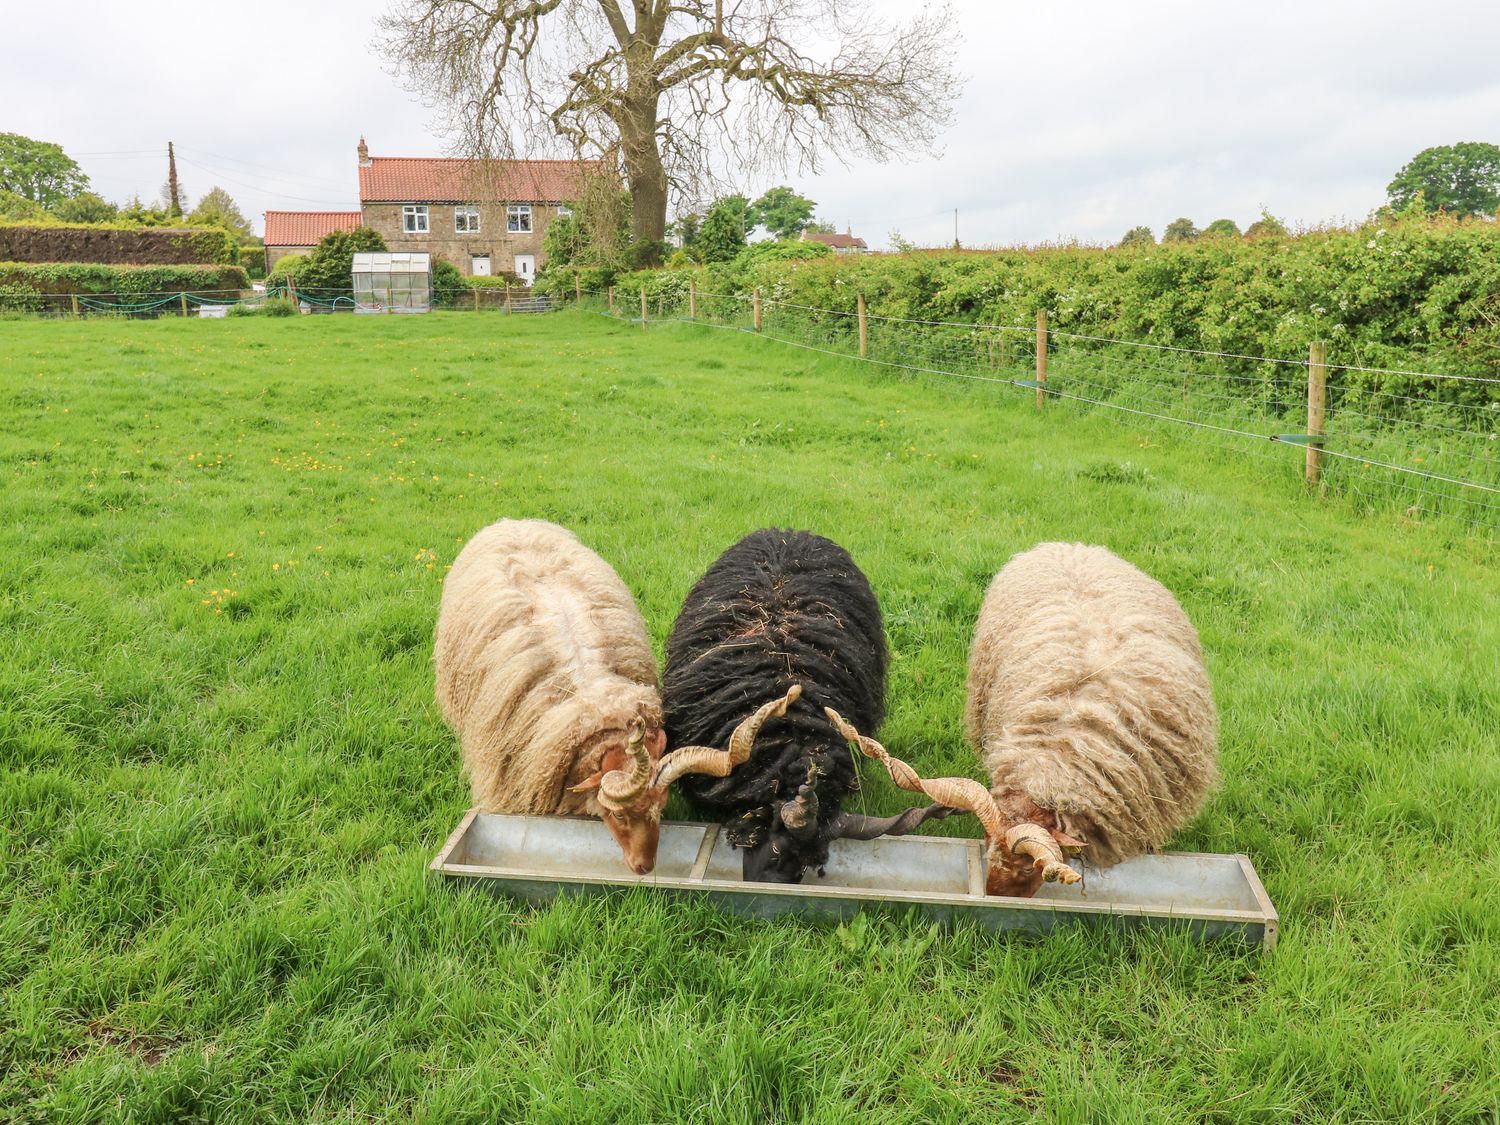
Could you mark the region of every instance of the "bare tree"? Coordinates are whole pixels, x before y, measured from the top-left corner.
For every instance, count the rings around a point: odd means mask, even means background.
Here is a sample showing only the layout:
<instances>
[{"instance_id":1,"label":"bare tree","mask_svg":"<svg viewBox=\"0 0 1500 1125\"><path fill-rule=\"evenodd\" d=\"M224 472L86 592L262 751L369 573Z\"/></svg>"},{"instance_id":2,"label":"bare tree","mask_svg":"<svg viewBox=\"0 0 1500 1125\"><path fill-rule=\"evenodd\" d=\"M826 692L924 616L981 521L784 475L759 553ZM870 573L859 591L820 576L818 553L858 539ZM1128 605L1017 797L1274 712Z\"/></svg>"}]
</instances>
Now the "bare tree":
<instances>
[{"instance_id":1,"label":"bare tree","mask_svg":"<svg viewBox=\"0 0 1500 1125\"><path fill-rule=\"evenodd\" d=\"M858 0L403 0L380 21L380 48L412 88L445 113L460 152L476 157L514 154L524 146L620 162L632 196L634 238L662 239L669 191L693 199L725 167L748 173L796 167L815 171L826 157L854 154L883 159L931 148L935 136L947 123L961 84L953 71L954 21L948 7L932 7L903 24L882 23Z\"/></svg>"}]
</instances>

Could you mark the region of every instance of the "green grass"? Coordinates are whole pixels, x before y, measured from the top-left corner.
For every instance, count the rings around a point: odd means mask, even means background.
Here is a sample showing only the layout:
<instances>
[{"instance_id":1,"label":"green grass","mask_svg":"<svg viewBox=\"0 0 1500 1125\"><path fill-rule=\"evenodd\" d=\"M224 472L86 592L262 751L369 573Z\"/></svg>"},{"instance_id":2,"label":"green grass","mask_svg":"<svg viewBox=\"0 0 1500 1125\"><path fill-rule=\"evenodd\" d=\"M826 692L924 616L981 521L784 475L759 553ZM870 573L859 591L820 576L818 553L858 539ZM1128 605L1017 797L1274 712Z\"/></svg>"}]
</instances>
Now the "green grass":
<instances>
[{"instance_id":1,"label":"green grass","mask_svg":"<svg viewBox=\"0 0 1500 1125\"><path fill-rule=\"evenodd\" d=\"M1037 416L1026 392L902 379L761 340L684 326L642 331L578 313L538 318L431 317L0 324L0 1120L844 1121L1495 1121L1500 1067L1500 614L1492 545L1444 526L1415 527L1302 494L1294 449L1283 460L1239 457L1059 403ZM1251 854L1284 921L1271 956L1159 933L1000 937L875 916L841 928L750 922L646 893L535 909L433 882L423 869L468 803L455 748L432 703L430 640L445 566L472 532L502 515L550 518L573 528L623 574L660 644L689 585L737 537L763 524L815 528L848 546L881 595L894 657L886 743L925 771L979 772L960 735L967 638L988 577L1014 552L1049 538L1102 542L1175 590L1202 632L1223 716L1223 786L1179 846ZM901 796L866 768L865 811L900 808Z\"/></svg>"}]
</instances>

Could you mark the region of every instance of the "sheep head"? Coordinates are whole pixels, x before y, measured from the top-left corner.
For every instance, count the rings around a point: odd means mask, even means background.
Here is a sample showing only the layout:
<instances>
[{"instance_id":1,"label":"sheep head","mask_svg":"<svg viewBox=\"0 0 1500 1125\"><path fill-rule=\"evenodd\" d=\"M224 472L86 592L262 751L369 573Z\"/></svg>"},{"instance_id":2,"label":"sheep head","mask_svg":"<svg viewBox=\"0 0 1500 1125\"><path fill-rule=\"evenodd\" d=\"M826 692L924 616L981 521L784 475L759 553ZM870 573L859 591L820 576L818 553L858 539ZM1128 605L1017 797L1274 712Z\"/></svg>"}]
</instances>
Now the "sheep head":
<instances>
[{"instance_id":1,"label":"sheep head","mask_svg":"<svg viewBox=\"0 0 1500 1125\"><path fill-rule=\"evenodd\" d=\"M1067 855L1076 855L1084 843L1055 830L1027 820L1008 824L992 793L979 782L966 778L922 779L907 763L890 755L878 741L861 734L833 709L825 709L838 731L866 756L883 762L893 781L902 789L924 793L943 806L973 812L980 820L986 834L987 894L1030 897L1046 882L1076 883L1082 878L1067 862Z\"/></svg>"},{"instance_id":2,"label":"sheep head","mask_svg":"<svg viewBox=\"0 0 1500 1125\"><path fill-rule=\"evenodd\" d=\"M624 745L617 743L606 749L594 774L569 790L576 793L592 793L601 819L620 847L627 865L635 874L647 874L653 869L659 842L661 816L666 800L666 790L654 788L651 783L666 740L664 731L659 728L649 729L645 720L636 720Z\"/></svg>"}]
</instances>

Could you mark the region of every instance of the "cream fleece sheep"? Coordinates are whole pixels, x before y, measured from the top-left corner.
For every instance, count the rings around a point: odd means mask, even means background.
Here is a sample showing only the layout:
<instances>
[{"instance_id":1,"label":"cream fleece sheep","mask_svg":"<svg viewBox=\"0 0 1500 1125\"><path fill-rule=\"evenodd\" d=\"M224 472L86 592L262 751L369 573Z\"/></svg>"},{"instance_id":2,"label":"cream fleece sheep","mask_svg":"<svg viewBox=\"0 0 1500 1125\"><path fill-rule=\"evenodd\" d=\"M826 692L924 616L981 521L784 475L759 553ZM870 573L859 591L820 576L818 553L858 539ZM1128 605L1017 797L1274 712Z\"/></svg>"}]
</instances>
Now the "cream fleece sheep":
<instances>
[{"instance_id":1,"label":"cream fleece sheep","mask_svg":"<svg viewBox=\"0 0 1500 1125\"><path fill-rule=\"evenodd\" d=\"M1160 583L1101 547L1047 542L1013 558L992 580L980 613L971 652L966 719L968 738L983 754L998 804L1008 819L1047 819L1036 814L1051 810L1061 831L1085 841L1084 855L1101 867L1161 846L1198 811L1216 780L1217 715L1197 635L1177 601Z\"/></svg>"},{"instance_id":2,"label":"cream fleece sheep","mask_svg":"<svg viewBox=\"0 0 1500 1125\"><path fill-rule=\"evenodd\" d=\"M603 814L595 794L566 791L599 769L602 756L612 746L624 746L632 724L642 719L651 735L663 727L656 666L645 625L629 591L611 567L567 530L543 521L505 519L482 530L461 551L445 581L435 641L436 691L443 715L459 738L475 805L486 812Z\"/></svg>"}]
</instances>

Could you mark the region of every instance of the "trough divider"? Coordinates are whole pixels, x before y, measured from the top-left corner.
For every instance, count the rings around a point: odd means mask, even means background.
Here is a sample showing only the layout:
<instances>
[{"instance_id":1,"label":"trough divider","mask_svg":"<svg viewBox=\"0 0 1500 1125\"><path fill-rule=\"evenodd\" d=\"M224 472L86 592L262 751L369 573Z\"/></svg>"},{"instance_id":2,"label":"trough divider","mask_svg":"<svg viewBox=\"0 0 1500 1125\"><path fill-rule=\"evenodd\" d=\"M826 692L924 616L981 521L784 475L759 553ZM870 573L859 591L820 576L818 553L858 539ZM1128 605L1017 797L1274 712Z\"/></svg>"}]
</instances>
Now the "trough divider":
<instances>
[{"instance_id":1,"label":"trough divider","mask_svg":"<svg viewBox=\"0 0 1500 1125\"><path fill-rule=\"evenodd\" d=\"M978 841L971 841L968 850L968 893L973 896L983 898L986 892L986 877L984 862Z\"/></svg>"},{"instance_id":2,"label":"trough divider","mask_svg":"<svg viewBox=\"0 0 1500 1125\"><path fill-rule=\"evenodd\" d=\"M720 830L720 825L714 824L705 826L705 831L692 867L687 878L691 882L703 882Z\"/></svg>"}]
</instances>

